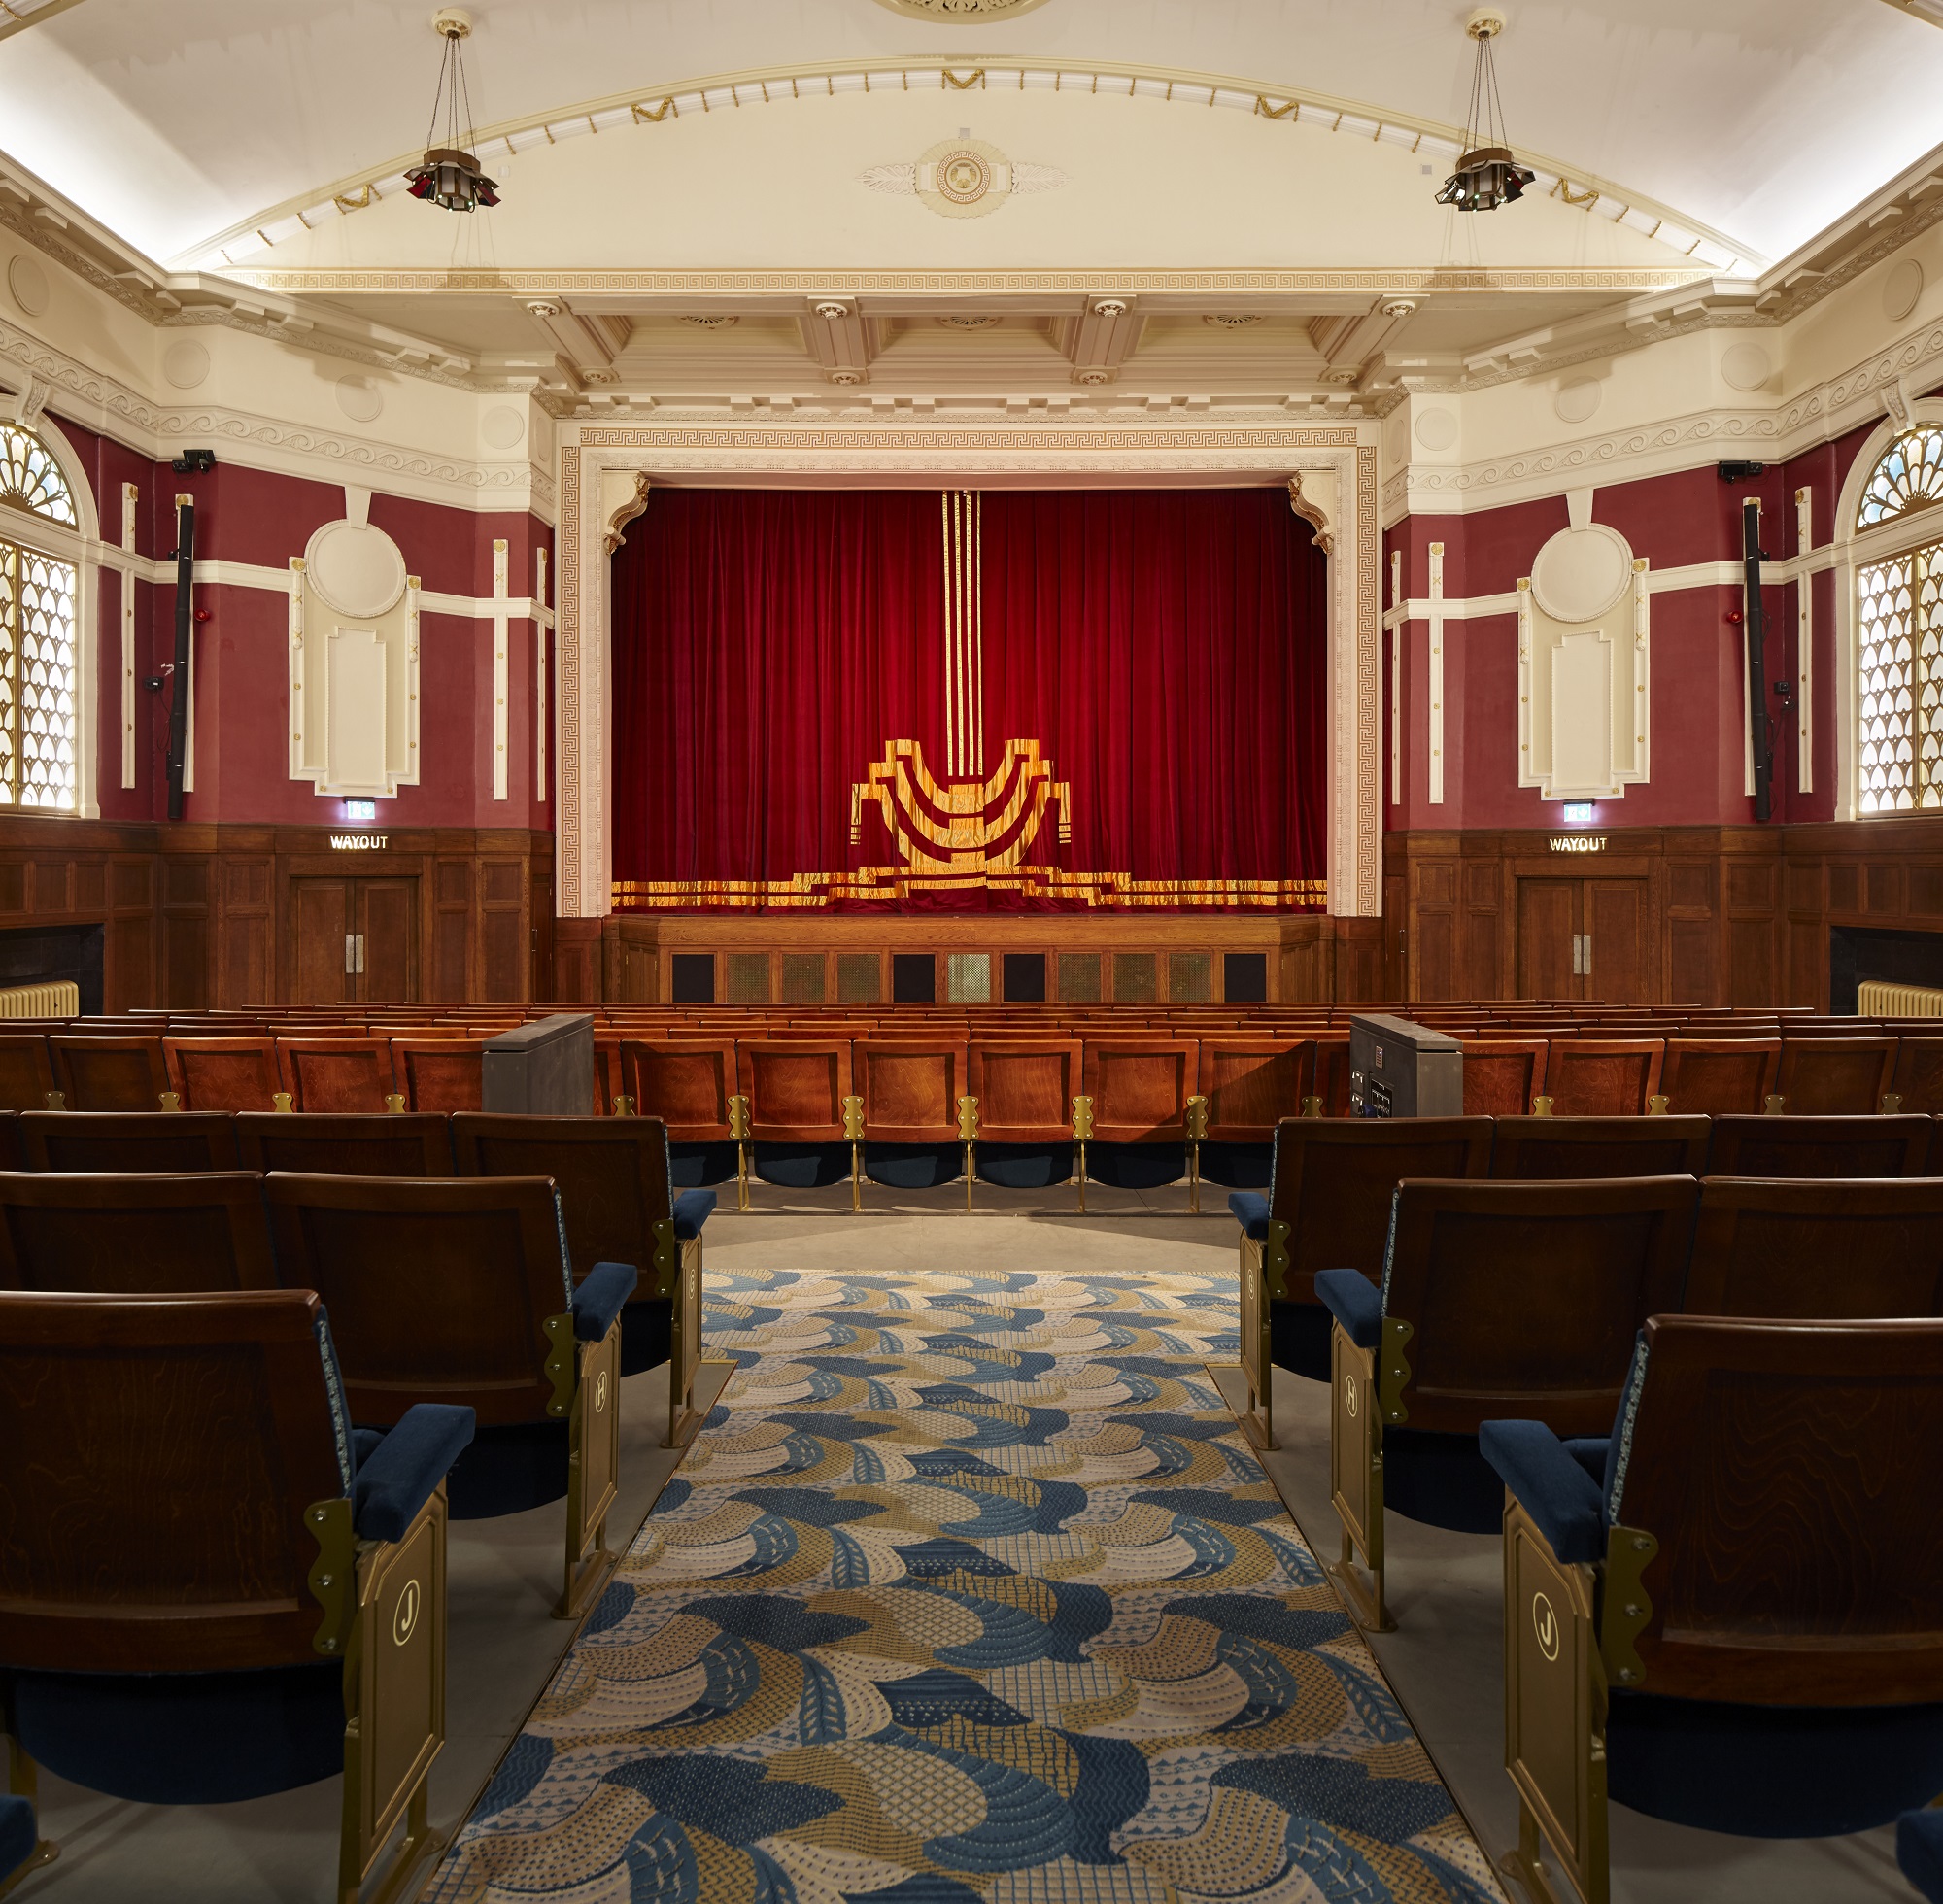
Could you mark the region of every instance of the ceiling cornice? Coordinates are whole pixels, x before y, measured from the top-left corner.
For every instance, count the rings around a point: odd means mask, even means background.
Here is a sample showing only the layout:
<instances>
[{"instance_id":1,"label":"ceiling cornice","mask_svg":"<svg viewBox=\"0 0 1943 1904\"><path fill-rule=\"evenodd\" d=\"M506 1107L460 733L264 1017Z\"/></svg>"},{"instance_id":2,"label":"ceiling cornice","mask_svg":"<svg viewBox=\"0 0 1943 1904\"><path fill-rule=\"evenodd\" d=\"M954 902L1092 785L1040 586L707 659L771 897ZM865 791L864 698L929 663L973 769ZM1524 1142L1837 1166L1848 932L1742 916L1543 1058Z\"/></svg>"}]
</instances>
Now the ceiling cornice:
<instances>
[{"instance_id":1,"label":"ceiling cornice","mask_svg":"<svg viewBox=\"0 0 1943 1904\"><path fill-rule=\"evenodd\" d=\"M42 23L81 4L81 0L0 0L0 41Z\"/></svg>"},{"instance_id":2,"label":"ceiling cornice","mask_svg":"<svg viewBox=\"0 0 1943 1904\"><path fill-rule=\"evenodd\" d=\"M486 126L477 133L476 149L487 162L533 144L653 127L689 115L785 103L829 92L908 91L912 85L957 91L994 88L1094 94L1111 91L1202 109L1217 107L1455 158L1464 138L1462 127L1281 83L1133 63L1005 57L975 62L898 61L839 69L814 64L763 68L644 86ZM1537 172L1536 189L1585 212L1656 238L1705 269L1754 271L1768 262L1755 248L1647 195L1521 146L1519 159ZM323 220L355 215L376 200L405 193L405 171L422 156L416 149L247 216L176 254L175 266L224 270Z\"/></svg>"}]
</instances>

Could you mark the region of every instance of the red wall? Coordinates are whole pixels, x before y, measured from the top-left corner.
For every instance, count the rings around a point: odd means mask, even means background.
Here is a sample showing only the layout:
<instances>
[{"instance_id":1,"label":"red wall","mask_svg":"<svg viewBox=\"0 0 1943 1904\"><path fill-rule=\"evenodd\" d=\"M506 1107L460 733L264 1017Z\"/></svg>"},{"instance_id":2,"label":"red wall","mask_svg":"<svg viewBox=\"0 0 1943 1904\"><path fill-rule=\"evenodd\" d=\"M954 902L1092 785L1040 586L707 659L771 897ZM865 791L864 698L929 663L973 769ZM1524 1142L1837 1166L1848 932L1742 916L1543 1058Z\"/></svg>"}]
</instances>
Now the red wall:
<instances>
[{"instance_id":1,"label":"red wall","mask_svg":"<svg viewBox=\"0 0 1943 1904\"><path fill-rule=\"evenodd\" d=\"M196 608L207 615L192 631L196 702L195 791L185 798L186 820L328 826L342 820L342 802L288 776L288 595L264 589L203 583L195 591ZM493 623L490 619L424 613L421 626L421 783L379 802L379 826L552 828L552 800L535 799L533 625L520 620L508 625L508 799L493 799ZM107 542L119 541L121 483L135 482L143 494L136 553L167 559L175 545L175 495L195 497L197 558L284 569L319 527L345 515L344 489L222 462L207 474L184 476L62 419L59 426L86 467ZM136 788L120 788L120 576L103 571L93 658L97 687L97 789L103 818L153 819L166 814L166 747L170 690L152 694L138 684L173 658L175 587L137 583L137 709ZM426 591L479 598L493 595L494 540L508 541L508 595L532 593L535 549L552 549L551 529L525 513L477 513L374 493L369 520L392 536Z\"/></svg>"}]
</instances>

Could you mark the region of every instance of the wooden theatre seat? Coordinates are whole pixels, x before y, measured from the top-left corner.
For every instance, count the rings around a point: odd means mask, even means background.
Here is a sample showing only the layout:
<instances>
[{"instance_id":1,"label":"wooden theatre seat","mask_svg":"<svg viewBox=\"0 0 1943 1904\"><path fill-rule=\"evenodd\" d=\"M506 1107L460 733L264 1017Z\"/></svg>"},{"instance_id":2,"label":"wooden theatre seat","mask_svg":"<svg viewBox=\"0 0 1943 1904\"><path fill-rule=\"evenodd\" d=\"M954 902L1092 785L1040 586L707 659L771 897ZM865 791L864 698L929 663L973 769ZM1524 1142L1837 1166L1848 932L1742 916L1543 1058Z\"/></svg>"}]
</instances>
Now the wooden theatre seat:
<instances>
[{"instance_id":1,"label":"wooden theatre seat","mask_svg":"<svg viewBox=\"0 0 1943 1904\"><path fill-rule=\"evenodd\" d=\"M1665 1107L1670 1113L1706 1115L1757 1114L1765 1109L1781 1052L1780 1038L1678 1038L1668 1039L1660 1078L1660 1094L1667 1099Z\"/></svg>"},{"instance_id":2,"label":"wooden theatre seat","mask_svg":"<svg viewBox=\"0 0 1943 1904\"><path fill-rule=\"evenodd\" d=\"M1344 1118L1350 1115L1349 1036L1346 1028L1339 1033L1333 1030L1316 1034L1313 1072L1313 1105L1304 1106L1306 1112L1325 1118ZM1398 1006L1395 1010L1407 1013L1409 1006Z\"/></svg>"},{"instance_id":3,"label":"wooden theatre seat","mask_svg":"<svg viewBox=\"0 0 1943 1904\"><path fill-rule=\"evenodd\" d=\"M601 1262L625 1263L636 1269L641 1279L621 1313L619 1372L624 1377L670 1362L668 1446L681 1445L700 1422L692 1401L702 1351L702 1227L717 1204L713 1190L672 1191L667 1132L659 1120L627 1116L608 1118L456 1113L452 1120L453 1149L460 1176L549 1177L559 1191L576 1286Z\"/></svg>"},{"instance_id":4,"label":"wooden theatre seat","mask_svg":"<svg viewBox=\"0 0 1943 1904\"><path fill-rule=\"evenodd\" d=\"M1550 1041L1544 1090L1551 1114L1595 1116L1643 1115L1659 1087L1665 1041L1657 1038L1559 1037Z\"/></svg>"},{"instance_id":5,"label":"wooden theatre seat","mask_svg":"<svg viewBox=\"0 0 1943 1904\"><path fill-rule=\"evenodd\" d=\"M1882 1110L1882 1099L1892 1086L1898 1040L1894 1037L1798 1037L1791 1028L1784 1039L1774 1088L1789 1115L1861 1115Z\"/></svg>"},{"instance_id":6,"label":"wooden theatre seat","mask_svg":"<svg viewBox=\"0 0 1943 1904\"><path fill-rule=\"evenodd\" d=\"M44 1110L56 1086L46 1036L9 1033L0 1036L0 1107L9 1110Z\"/></svg>"},{"instance_id":7,"label":"wooden theatre seat","mask_svg":"<svg viewBox=\"0 0 1943 1904\"><path fill-rule=\"evenodd\" d=\"M629 1036L619 1043L616 1075L624 1080L620 1087L634 1114L663 1121L669 1134L672 1181L679 1187L695 1187L737 1179L739 1192L747 1107L738 1091L733 1037L660 1040Z\"/></svg>"},{"instance_id":8,"label":"wooden theatre seat","mask_svg":"<svg viewBox=\"0 0 1943 1904\"><path fill-rule=\"evenodd\" d=\"M1529 1180L1633 1177L1671 1174L1699 1175L1705 1169L1711 1123L1705 1116L1600 1117L1519 1116L1496 1119L1492 1137L1491 1177Z\"/></svg>"},{"instance_id":9,"label":"wooden theatre seat","mask_svg":"<svg viewBox=\"0 0 1943 1904\"><path fill-rule=\"evenodd\" d=\"M1301 1116L1306 1099L1313 1095L1315 1045L1313 1038L1260 1036L1239 1031L1207 1034L1199 1039L1197 1095L1205 1100L1204 1134L1198 1143L1197 1176L1234 1190L1263 1190L1271 1181L1276 1128L1282 1119Z\"/></svg>"},{"instance_id":10,"label":"wooden theatre seat","mask_svg":"<svg viewBox=\"0 0 1943 1904\"><path fill-rule=\"evenodd\" d=\"M1711 1177L1703 1185L1684 1305L1688 1313L1779 1318L1886 1318L1943 1314L1943 1181L1933 1177L1866 1180L1754 1179Z\"/></svg>"},{"instance_id":11,"label":"wooden theatre seat","mask_svg":"<svg viewBox=\"0 0 1943 1904\"><path fill-rule=\"evenodd\" d=\"M973 1037L968 1041L968 1077L977 1110L974 1167L979 1179L1005 1188L1033 1190L1066 1182L1072 1178L1083 1083L1083 1041L1070 1037Z\"/></svg>"},{"instance_id":12,"label":"wooden theatre seat","mask_svg":"<svg viewBox=\"0 0 1943 1904\"><path fill-rule=\"evenodd\" d=\"M1895 1101L1892 1108L1900 1112L1936 1114L1943 1111L1943 1037L1904 1036L1899 1038L1895 1064L1888 1091Z\"/></svg>"},{"instance_id":13,"label":"wooden theatre seat","mask_svg":"<svg viewBox=\"0 0 1943 1904\"><path fill-rule=\"evenodd\" d=\"M170 1091L160 1037L54 1036L48 1040L57 1090L62 1096L64 1109L79 1111L160 1111L164 1093Z\"/></svg>"},{"instance_id":14,"label":"wooden theatre seat","mask_svg":"<svg viewBox=\"0 0 1943 1904\"><path fill-rule=\"evenodd\" d=\"M241 1167L233 1120L224 1112L187 1112L161 1117L143 1112L39 1112L20 1113L17 1126L24 1167L28 1171L125 1173L161 1173L233 1172Z\"/></svg>"},{"instance_id":15,"label":"wooden theatre seat","mask_svg":"<svg viewBox=\"0 0 1943 1904\"><path fill-rule=\"evenodd\" d=\"M317 1174L404 1177L444 1177L453 1172L449 1119L437 1113L237 1113L234 1120L240 1160L245 1169L264 1173L281 1171Z\"/></svg>"},{"instance_id":16,"label":"wooden theatre seat","mask_svg":"<svg viewBox=\"0 0 1943 1904\"><path fill-rule=\"evenodd\" d=\"M1679 1309L1699 1190L1690 1175L1534 1183L1406 1180L1397 1191L1382 1286L1350 1269L1327 1269L1316 1277L1316 1292L1333 1315L1332 1492L1343 1531L1341 1559L1327 1570L1369 1626L1384 1631L1384 1521L1387 1511L1457 1532L1491 1533L1503 1514L1503 1489L1476 1439L1486 1419L1532 1416L1566 1437L1610 1433L1639 1330L1651 1314Z\"/></svg>"},{"instance_id":17,"label":"wooden theatre seat","mask_svg":"<svg viewBox=\"0 0 1943 1904\"><path fill-rule=\"evenodd\" d=\"M1885 1824L1943 1790L1943 1566L1938 1566L1934 1479L1943 1460L1943 1320L1798 1322L1660 1314L1649 1320L1625 1390L1622 1433L1568 1445L1544 1423L1515 1418L1487 1424L1481 1439L1510 1496L1503 1520L1507 1752L1521 1818L1516 1866L1534 1895L1540 1851L1548 1848L1582 1897L1607 1896L1608 1800L1687 1827L1761 1837L1845 1835Z\"/></svg>"},{"instance_id":18,"label":"wooden theatre seat","mask_svg":"<svg viewBox=\"0 0 1943 1904\"><path fill-rule=\"evenodd\" d=\"M854 1144L861 1133L861 1108L853 1101L850 1039L806 1037L782 1040L767 1037L736 1040L738 1093L745 1101L750 1171L764 1181L791 1189L820 1188L855 1178Z\"/></svg>"},{"instance_id":19,"label":"wooden theatre seat","mask_svg":"<svg viewBox=\"0 0 1943 1904\"><path fill-rule=\"evenodd\" d=\"M618 1559L604 1545L618 1470L619 1315L639 1280L633 1266L603 1263L574 1290L560 1199L547 1178L412 1179L279 1174L265 1178L280 1278L287 1286L316 1289L331 1320L351 1420L360 1427L388 1428L419 1402L463 1405L476 1411L479 1433L451 1477L451 1510L457 1518L494 1517L567 1497L563 1585L558 1615L576 1618L598 1598Z\"/></svg>"},{"instance_id":20,"label":"wooden theatre seat","mask_svg":"<svg viewBox=\"0 0 1943 1904\"><path fill-rule=\"evenodd\" d=\"M1930 1119L1913 1115L1715 1117L1712 1124L1707 1169L1711 1175L1756 1177L1909 1177L1925 1173L1934 1127Z\"/></svg>"},{"instance_id":21,"label":"wooden theatre seat","mask_svg":"<svg viewBox=\"0 0 1943 1904\"><path fill-rule=\"evenodd\" d=\"M1158 1033L1106 1037L1089 1037L1083 1041L1082 1097L1088 1108L1089 1132L1079 1142L1081 1179L1128 1189L1156 1188L1191 1175L1190 1121L1198 1130L1202 1106L1195 1105L1198 1067L1198 1041Z\"/></svg>"},{"instance_id":22,"label":"wooden theatre seat","mask_svg":"<svg viewBox=\"0 0 1943 1904\"><path fill-rule=\"evenodd\" d=\"M412 1410L388 1436L354 1438L331 1384L327 1332L317 1297L304 1290L169 1297L0 1292L0 1672L9 1682L10 1731L29 1776L36 1764L74 1784L133 1804L218 1804L265 1795L343 1774L344 1803L335 1896L356 1898L401 1821L405 1829L380 1887L393 1895L436 1840L427 1829L426 1778L445 1732L445 1474L471 1436L465 1409Z\"/></svg>"},{"instance_id":23,"label":"wooden theatre seat","mask_svg":"<svg viewBox=\"0 0 1943 1904\"><path fill-rule=\"evenodd\" d=\"M1544 1038L1461 1037L1464 1114L1468 1115L1521 1116L1530 1112L1533 1102L1543 1091L1548 1043Z\"/></svg>"},{"instance_id":24,"label":"wooden theatre seat","mask_svg":"<svg viewBox=\"0 0 1943 1904\"><path fill-rule=\"evenodd\" d=\"M483 1101L483 1060L486 1040L462 1037L456 1027L452 1037L429 1038L415 1034L410 1038L391 1037L391 1056L396 1087L409 1111L446 1113L480 1110Z\"/></svg>"},{"instance_id":25,"label":"wooden theatre seat","mask_svg":"<svg viewBox=\"0 0 1943 1904\"><path fill-rule=\"evenodd\" d=\"M1240 1226L1240 1360L1250 1390L1243 1425L1259 1445L1273 1449L1272 1367L1278 1366L1319 1381L1330 1379L1331 1320L1313 1291L1317 1272L1350 1266L1374 1282L1381 1276L1395 1188L1405 1176L1483 1177L1488 1172L1492 1132L1491 1119L1465 1117L1386 1120L1286 1118L1278 1127L1269 1195L1237 1192L1228 1201Z\"/></svg>"},{"instance_id":26,"label":"wooden theatre seat","mask_svg":"<svg viewBox=\"0 0 1943 1904\"><path fill-rule=\"evenodd\" d=\"M397 1097L389 1040L383 1037L349 1038L279 1037L276 1044L283 1086L296 1111L334 1113L381 1113L403 1106L392 1101Z\"/></svg>"},{"instance_id":27,"label":"wooden theatre seat","mask_svg":"<svg viewBox=\"0 0 1943 1904\"><path fill-rule=\"evenodd\" d=\"M164 1037L163 1046L169 1083L184 1111L270 1111L276 1108L276 1096L285 1089L277 1064L275 1037Z\"/></svg>"},{"instance_id":28,"label":"wooden theatre seat","mask_svg":"<svg viewBox=\"0 0 1943 1904\"><path fill-rule=\"evenodd\" d=\"M234 1172L186 1174L0 1173L0 1287L136 1294L274 1288L277 1280L260 1179L253 1173Z\"/></svg>"},{"instance_id":29,"label":"wooden theatre seat","mask_svg":"<svg viewBox=\"0 0 1943 1904\"><path fill-rule=\"evenodd\" d=\"M862 1110L861 1172L872 1181L897 1190L937 1187L965 1174L970 1207L971 1175L967 1167L969 1149L975 1138L975 1105L969 1089L967 1038L962 1036L886 1035L856 1039L852 1046L852 1078Z\"/></svg>"}]
</instances>

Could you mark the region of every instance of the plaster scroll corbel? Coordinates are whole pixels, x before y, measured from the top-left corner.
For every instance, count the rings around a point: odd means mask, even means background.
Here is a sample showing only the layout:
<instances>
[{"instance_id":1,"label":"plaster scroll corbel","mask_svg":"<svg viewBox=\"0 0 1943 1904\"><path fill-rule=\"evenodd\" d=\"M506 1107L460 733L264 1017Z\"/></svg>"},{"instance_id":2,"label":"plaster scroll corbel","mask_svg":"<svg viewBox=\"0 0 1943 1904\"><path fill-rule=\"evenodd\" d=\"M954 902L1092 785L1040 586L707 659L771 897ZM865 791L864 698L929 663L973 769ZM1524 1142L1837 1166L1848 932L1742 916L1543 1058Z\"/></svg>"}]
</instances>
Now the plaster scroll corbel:
<instances>
[{"instance_id":1,"label":"plaster scroll corbel","mask_svg":"<svg viewBox=\"0 0 1943 1904\"><path fill-rule=\"evenodd\" d=\"M623 544L627 526L645 513L651 488L647 472L619 470L600 472L600 509L605 527L603 538L604 553L611 555Z\"/></svg>"},{"instance_id":2,"label":"plaster scroll corbel","mask_svg":"<svg viewBox=\"0 0 1943 1904\"><path fill-rule=\"evenodd\" d=\"M1314 531L1312 542L1326 556L1332 554L1335 540L1332 524L1337 511L1338 477L1335 471L1310 471L1290 475L1287 485L1290 507L1294 515L1312 526Z\"/></svg>"},{"instance_id":3,"label":"plaster scroll corbel","mask_svg":"<svg viewBox=\"0 0 1943 1904\"><path fill-rule=\"evenodd\" d=\"M23 430L32 431L37 428L51 393L50 384L36 376L30 376L23 389L17 393L0 392L0 422L10 423Z\"/></svg>"},{"instance_id":4,"label":"plaster scroll corbel","mask_svg":"<svg viewBox=\"0 0 1943 1904\"><path fill-rule=\"evenodd\" d=\"M1914 427L1913 408L1909 391L1903 379L1898 377L1882 386L1881 394L1885 411L1900 432Z\"/></svg>"}]
</instances>

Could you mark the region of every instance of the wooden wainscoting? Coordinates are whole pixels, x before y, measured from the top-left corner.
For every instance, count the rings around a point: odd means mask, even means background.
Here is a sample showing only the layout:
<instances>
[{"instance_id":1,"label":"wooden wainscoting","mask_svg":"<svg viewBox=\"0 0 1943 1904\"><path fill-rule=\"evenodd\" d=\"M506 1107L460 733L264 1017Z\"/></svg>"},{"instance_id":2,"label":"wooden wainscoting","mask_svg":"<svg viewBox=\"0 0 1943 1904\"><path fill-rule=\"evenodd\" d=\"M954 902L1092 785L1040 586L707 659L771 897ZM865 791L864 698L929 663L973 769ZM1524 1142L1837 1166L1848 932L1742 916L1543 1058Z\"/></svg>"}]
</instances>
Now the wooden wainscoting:
<instances>
[{"instance_id":1,"label":"wooden wainscoting","mask_svg":"<svg viewBox=\"0 0 1943 1904\"><path fill-rule=\"evenodd\" d=\"M1829 1008L1829 928L1852 927L1943 933L1943 815L1791 826L1394 833L1385 842L1383 946L1393 994L1415 1000L1540 997L1599 999L1611 1003L1791 1004ZM1555 841L1602 836L1598 851L1564 850ZM1590 970L1574 970L1573 939L1584 940Z\"/></svg>"},{"instance_id":2,"label":"wooden wainscoting","mask_svg":"<svg viewBox=\"0 0 1943 1904\"><path fill-rule=\"evenodd\" d=\"M10 815L0 819L0 927L102 925L104 1010L164 1005L192 1009L324 1001L304 995L298 912L337 943L312 946L311 989L343 961L342 937L361 928L384 964L344 997L398 996L430 1002L522 1003L553 993L553 835L520 831L335 829L99 822ZM333 847L331 839L380 832L387 844L376 851Z\"/></svg>"}]
</instances>

